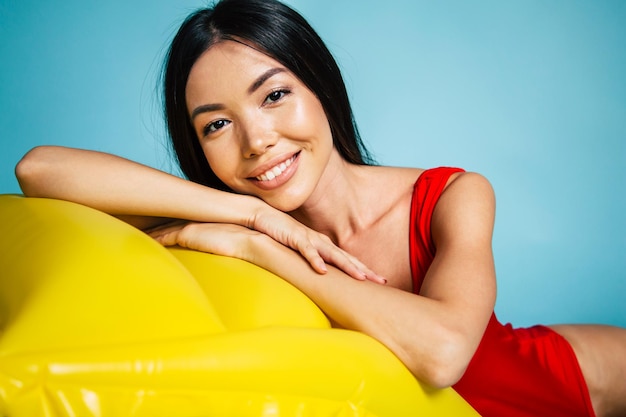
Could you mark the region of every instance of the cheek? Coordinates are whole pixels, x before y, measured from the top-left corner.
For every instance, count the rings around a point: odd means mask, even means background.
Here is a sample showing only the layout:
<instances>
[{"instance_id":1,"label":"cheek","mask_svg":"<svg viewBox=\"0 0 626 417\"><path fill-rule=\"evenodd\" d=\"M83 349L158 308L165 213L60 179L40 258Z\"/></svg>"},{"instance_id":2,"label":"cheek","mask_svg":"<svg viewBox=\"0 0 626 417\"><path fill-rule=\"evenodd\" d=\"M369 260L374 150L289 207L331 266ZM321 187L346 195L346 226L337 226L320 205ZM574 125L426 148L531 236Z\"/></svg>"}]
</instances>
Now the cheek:
<instances>
[{"instance_id":1,"label":"cheek","mask_svg":"<svg viewBox=\"0 0 626 417\"><path fill-rule=\"evenodd\" d=\"M292 112L289 117L285 117L283 123L287 120L291 131L297 130L304 136L314 135L320 141L324 142L328 141L332 146L332 138L327 117L319 101L314 96L302 101Z\"/></svg>"},{"instance_id":2,"label":"cheek","mask_svg":"<svg viewBox=\"0 0 626 417\"><path fill-rule=\"evenodd\" d=\"M229 152L216 144L203 144L202 147L206 160L214 173L220 180L230 186L228 179L232 176L232 172L228 171L234 166L232 162L232 157Z\"/></svg>"}]
</instances>

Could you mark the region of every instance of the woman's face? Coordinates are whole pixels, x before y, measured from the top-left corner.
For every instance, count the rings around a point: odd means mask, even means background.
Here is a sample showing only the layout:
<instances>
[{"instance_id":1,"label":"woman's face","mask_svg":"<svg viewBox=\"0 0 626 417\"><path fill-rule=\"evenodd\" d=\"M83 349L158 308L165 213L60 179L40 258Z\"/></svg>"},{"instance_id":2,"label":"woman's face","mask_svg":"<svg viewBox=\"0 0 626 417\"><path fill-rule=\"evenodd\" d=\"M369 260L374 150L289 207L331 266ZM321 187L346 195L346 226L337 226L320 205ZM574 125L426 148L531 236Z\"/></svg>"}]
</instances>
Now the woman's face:
<instances>
[{"instance_id":1,"label":"woman's face","mask_svg":"<svg viewBox=\"0 0 626 417\"><path fill-rule=\"evenodd\" d=\"M291 211L301 206L314 191L334 150L331 132L324 110L316 96L284 66L266 55L250 47L234 41L223 41L213 46L201 56L192 68L186 88L186 102L192 123L209 164L215 173L224 183L237 192L258 196L281 211Z\"/></svg>"}]
</instances>

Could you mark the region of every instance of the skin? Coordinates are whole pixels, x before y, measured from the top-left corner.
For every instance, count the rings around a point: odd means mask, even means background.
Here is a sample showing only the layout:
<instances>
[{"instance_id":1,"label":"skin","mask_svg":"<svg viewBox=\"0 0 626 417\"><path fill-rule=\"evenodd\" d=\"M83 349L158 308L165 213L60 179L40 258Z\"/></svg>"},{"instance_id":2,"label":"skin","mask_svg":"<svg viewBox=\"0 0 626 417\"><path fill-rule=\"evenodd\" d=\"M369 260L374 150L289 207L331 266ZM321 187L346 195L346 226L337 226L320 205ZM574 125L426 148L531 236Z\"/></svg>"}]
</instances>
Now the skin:
<instances>
[{"instance_id":1,"label":"skin","mask_svg":"<svg viewBox=\"0 0 626 417\"><path fill-rule=\"evenodd\" d=\"M242 43L227 41L214 45L200 57L192 69L186 91L189 114L207 160L220 179L241 194L228 194L198 186L113 156L63 148L39 148L25 157L16 170L25 194L73 200L116 214L141 227L153 227L151 234L164 245L178 245L248 260L280 275L313 299L338 326L359 330L379 340L400 358L417 378L438 388L453 385L463 374L480 341L495 303L496 284L491 242L496 204L491 186L482 176L471 172L452 176L433 213L432 236L438 250L418 295L412 293L407 236L412 187L421 169L349 165L334 150L326 116L317 98L292 73L271 58ZM598 416L625 415L626 331L606 326L567 326L553 327L571 342L588 383ZM316 255L340 267L330 266L322 276ZM163 226L159 217L194 220ZM368 259L368 266L386 278L386 284L376 275L355 259ZM275 179L259 181L265 173L278 167ZM68 159L74 161L71 168L66 167Z\"/></svg>"}]
</instances>

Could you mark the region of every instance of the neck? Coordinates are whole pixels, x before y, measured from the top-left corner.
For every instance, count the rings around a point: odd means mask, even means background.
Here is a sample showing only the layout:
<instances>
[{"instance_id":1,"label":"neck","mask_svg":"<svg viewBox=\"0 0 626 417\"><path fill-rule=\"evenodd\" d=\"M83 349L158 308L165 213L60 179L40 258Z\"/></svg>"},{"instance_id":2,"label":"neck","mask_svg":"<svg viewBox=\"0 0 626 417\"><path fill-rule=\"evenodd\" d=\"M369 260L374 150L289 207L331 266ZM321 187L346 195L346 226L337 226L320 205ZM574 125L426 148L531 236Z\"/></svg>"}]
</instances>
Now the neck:
<instances>
[{"instance_id":1,"label":"neck","mask_svg":"<svg viewBox=\"0 0 626 417\"><path fill-rule=\"evenodd\" d=\"M368 227L374 220L375 210L364 210L363 207L368 207L372 202L367 200L378 193L362 192L366 189L371 192L371 187L376 186L374 172L376 167L351 164L344 160L334 151L325 172L311 196L301 207L290 213L294 218L311 228L327 235L340 246L362 230Z\"/></svg>"}]
</instances>

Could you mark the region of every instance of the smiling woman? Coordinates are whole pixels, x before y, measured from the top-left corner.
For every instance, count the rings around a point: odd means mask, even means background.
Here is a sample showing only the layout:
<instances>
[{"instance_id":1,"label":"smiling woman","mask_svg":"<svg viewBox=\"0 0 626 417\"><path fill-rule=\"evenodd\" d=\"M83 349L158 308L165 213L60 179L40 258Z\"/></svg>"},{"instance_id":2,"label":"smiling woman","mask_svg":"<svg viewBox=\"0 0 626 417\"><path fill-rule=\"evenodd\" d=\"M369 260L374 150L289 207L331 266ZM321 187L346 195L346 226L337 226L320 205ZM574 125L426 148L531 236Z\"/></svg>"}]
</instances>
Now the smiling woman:
<instances>
[{"instance_id":1,"label":"smiling woman","mask_svg":"<svg viewBox=\"0 0 626 417\"><path fill-rule=\"evenodd\" d=\"M336 148L346 161L358 164L373 162L359 138L347 93L339 67L321 39L304 18L294 11L277 7L272 1L265 6L271 13L240 5L236 5L216 11L215 15L210 17L200 11L187 19L172 42L164 73L164 90L168 128L181 168L189 179L222 190L229 189L218 178L211 174L211 166L204 161L199 161L195 156L201 153L196 137L196 131L189 124L189 114L186 108L175 105L187 101L188 77L197 60L215 43L225 40L245 44L248 40L247 46L275 59L281 63L282 70L287 69L317 97L326 112L327 122L330 126ZM273 68L268 68L271 72L267 74L258 74L258 78L249 87L251 93L263 84L265 77L273 75ZM249 20L247 25L236 25L236 13L245 16ZM314 54L306 53L313 50Z\"/></svg>"},{"instance_id":2,"label":"smiling woman","mask_svg":"<svg viewBox=\"0 0 626 417\"><path fill-rule=\"evenodd\" d=\"M57 147L40 147L29 152L18 165L16 172L25 194L78 202L119 216L150 233L158 242L244 259L273 272L302 291L326 313L335 326L360 331L378 340L397 356L418 380L437 388L453 386L482 416L615 416L626 411L626 388L622 384L626 370L626 330L614 326L536 326L518 329L500 322L494 312L496 286L492 242L496 201L491 185L482 175L444 166L430 169L374 166L359 137L341 75L328 49L300 15L280 2L269 0L222 0L213 7L194 12L181 26L168 52L164 74L165 107L169 131L181 168L190 182L112 155Z\"/></svg>"},{"instance_id":3,"label":"smiling woman","mask_svg":"<svg viewBox=\"0 0 626 417\"><path fill-rule=\"evenodd\" d=\"M319 100L293 73L270 57L243 43L227 40L216 44L199 57L191 69L187 83L186 103L191 115L191 125L197 136L183 140L199 142L205 158L215 175L233 191L256 196L282 211L290 212L302 206L320 181L334 150L331 130L323 108ZM338 155L331 159L341 161ZM290 141L280 140L289 137Z\"/></svg>"}]
</instances>

